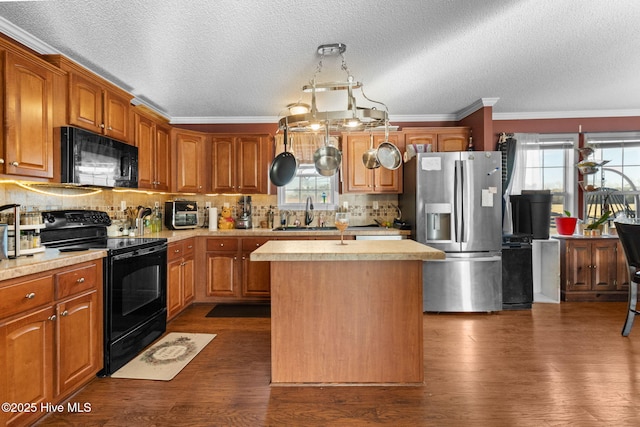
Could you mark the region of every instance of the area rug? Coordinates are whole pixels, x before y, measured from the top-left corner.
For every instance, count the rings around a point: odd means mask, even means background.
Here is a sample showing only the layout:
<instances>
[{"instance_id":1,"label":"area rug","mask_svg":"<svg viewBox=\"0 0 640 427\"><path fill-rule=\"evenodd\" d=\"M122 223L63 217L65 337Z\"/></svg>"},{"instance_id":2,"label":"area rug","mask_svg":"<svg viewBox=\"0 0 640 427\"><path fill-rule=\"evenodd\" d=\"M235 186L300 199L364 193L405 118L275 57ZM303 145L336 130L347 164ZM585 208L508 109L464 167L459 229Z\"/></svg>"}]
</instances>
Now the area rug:
<instances>
[{"instance_id":1,"label":"area rug","mask_svg":"<svg viewBox=\"0 0 640 427\"><path fill-rule=\"evenodd\" d=\"M208 317L270 317L270 305L266 304L218 304L205 316Z\"/></svg>"},{"instance_id":2,"label":"area rug","mask_svg":"<svg viewBox=\"0 0 640 427\"><path fill-rule=\"evenodd\" d=\"M169 333L120 369L111 375L112 378L124 378L168 381L174 378L205 346L215 338L217 334L191 333Z\"/></svg>"}]
</instances>

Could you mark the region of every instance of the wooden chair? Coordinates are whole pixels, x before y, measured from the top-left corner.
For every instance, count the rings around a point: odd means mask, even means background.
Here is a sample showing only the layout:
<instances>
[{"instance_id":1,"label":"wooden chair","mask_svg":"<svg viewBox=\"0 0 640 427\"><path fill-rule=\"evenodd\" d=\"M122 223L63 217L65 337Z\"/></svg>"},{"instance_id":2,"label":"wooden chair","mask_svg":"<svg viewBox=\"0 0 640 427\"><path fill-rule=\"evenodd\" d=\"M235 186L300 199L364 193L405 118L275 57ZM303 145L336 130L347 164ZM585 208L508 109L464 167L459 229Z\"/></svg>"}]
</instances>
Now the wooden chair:
<instances>
[{"instance_id":1,"label":"wooden chair","mask_svg":"<svg viewBox=\"0 0 640 427\"><path fill-rule=\"evenodd\" d=\"M615 225L619 238L624 250L629 268L630 275L628 305L628 310L626 319L622 331L622 336L628 336L633 325L635 315L640 313L636 308L638 295L638 284L640 284L640 224L633 224L616 222Z\"/></svg>"}]
</instances>

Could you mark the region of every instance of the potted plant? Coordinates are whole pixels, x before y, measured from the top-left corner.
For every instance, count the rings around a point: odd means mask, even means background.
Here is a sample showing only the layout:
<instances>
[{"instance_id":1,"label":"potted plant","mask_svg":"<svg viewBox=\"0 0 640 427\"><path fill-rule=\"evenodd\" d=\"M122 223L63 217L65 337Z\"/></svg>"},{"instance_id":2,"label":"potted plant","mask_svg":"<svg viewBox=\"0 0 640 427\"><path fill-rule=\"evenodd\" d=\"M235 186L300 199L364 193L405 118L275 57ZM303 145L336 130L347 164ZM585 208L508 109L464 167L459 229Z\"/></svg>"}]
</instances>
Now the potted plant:
<instances>
[{"instance_id":1,"label":"potted plant","mask_svg":"<svg viewBox=\"0 0 640 427\"><path fill-rule=\"evenodd\" d=\"M603 224L608 220L612 212L607 209L597 220L585 226L584 234L594 236L601 235L602 233Z\"/></svg>"},{"instance_id":2,"label":"potted plant","mask_svg":"<svg viewBox=\"0 0 640 427\"><path fill-rule=\"evenodd\" d=\"M565 210L564 213L565 216L557 217L555 218L556 226L557 230L560 235L565 235L569 236L574 234L574 233L578 218L572 217L569 211Z\"/></svg>"}]
</instances>

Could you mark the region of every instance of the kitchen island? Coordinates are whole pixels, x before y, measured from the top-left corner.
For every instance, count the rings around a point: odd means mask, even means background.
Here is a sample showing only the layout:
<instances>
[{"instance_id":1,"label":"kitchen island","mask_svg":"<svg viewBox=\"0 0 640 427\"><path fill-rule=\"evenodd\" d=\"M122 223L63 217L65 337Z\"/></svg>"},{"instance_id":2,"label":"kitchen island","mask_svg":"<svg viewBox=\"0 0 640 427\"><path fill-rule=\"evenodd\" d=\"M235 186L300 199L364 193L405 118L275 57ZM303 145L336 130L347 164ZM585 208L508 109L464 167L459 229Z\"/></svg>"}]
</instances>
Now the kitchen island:
<instances>
[{"instance_id":1,"label":"kitchen island","mask_svg":"<svg viewBox=\"0 0 640 427\"><path fill-rule=\"evenodd\" d=\"M251 254L251 261L271 261L271 347L272 385L299 384L410 384L423 382L422 276L422 262L429 259L444 259L445 253L411 240L373 241L349 241L346 246L334 241L320 241L279 240L268 242Z\"/></svg>"}]
</instances>

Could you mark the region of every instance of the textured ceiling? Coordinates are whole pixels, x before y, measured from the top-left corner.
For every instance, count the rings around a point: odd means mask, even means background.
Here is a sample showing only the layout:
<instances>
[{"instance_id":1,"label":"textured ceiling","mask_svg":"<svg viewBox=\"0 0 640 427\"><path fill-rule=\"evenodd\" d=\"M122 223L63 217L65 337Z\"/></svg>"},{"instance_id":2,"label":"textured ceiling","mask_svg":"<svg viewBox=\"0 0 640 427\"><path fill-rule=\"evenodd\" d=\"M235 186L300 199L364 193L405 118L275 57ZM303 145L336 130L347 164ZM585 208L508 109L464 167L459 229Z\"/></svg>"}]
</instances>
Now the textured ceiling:
<instances>
[{"instance_id":1,"label":"textured ceiling","mask_svg":"<svg viewBox=\"0 0 640 427\"><path fill-rule=\"evenodd\" d=\"M62 53L113 82L172 119L173 123L274 122L286 104L299 100L302 86L312 78L319 59L316 49L319 44L340 42L346 44L345 62L356 79L363 82L366 95L387 105L392 121L425 120L456 116L482 98L497 98L493 116L505 118L640 115L640 3L636 0L484 0L325 0L321 1L289 0L252 1L248 0L128 0L124 1L66 0L60 1L0 2L0 29L43 53ZM325 58L318 81L345 80L339 58ZM319 108L335 108L335 97L319 98ZM358 97L359 106L373 105Z\"/></svg>"}]
</instances>

